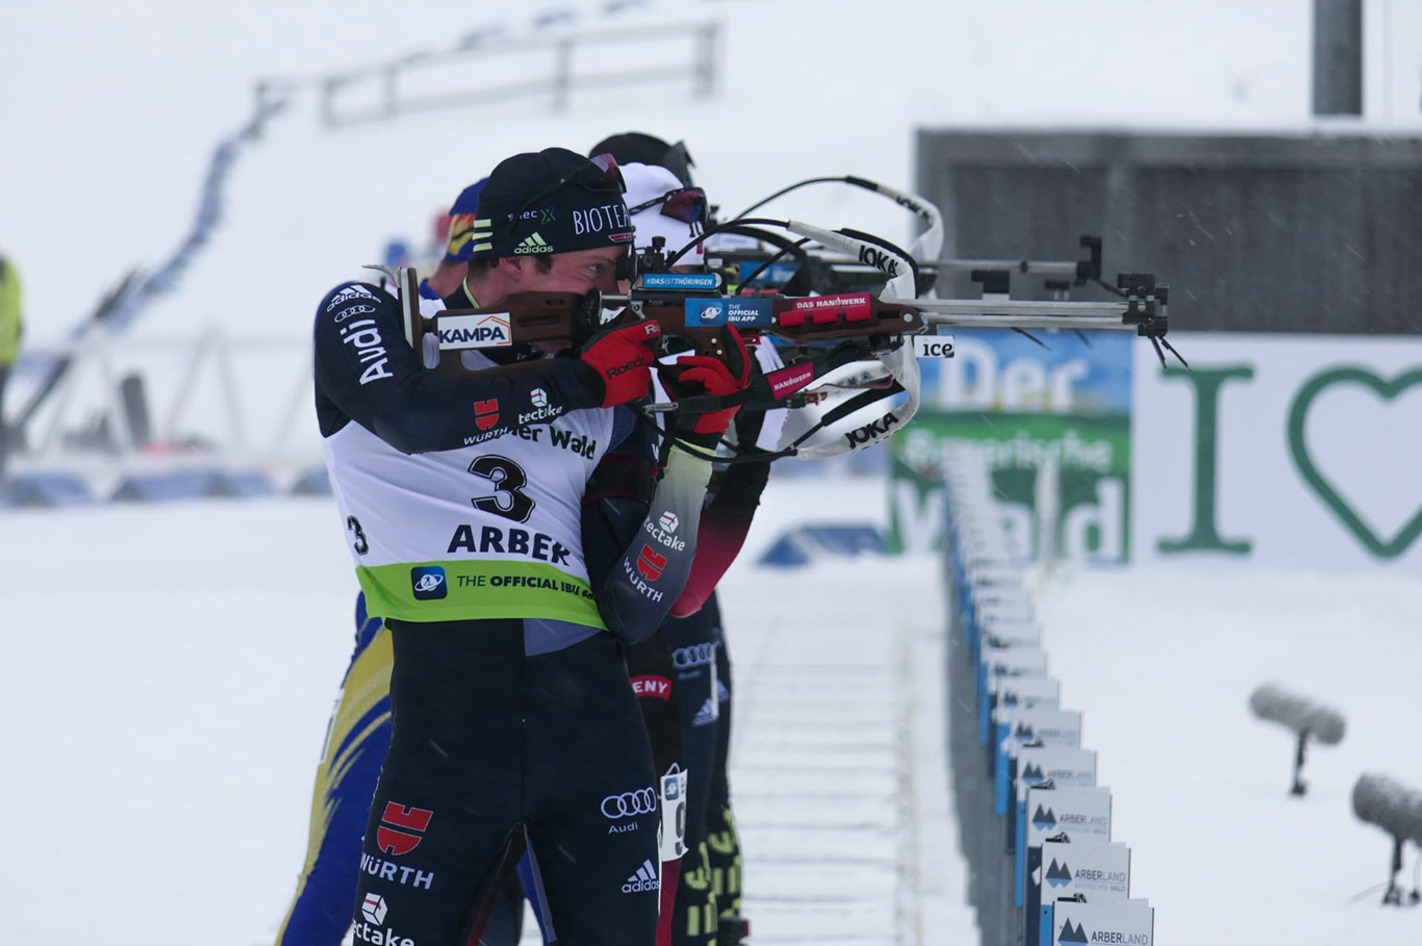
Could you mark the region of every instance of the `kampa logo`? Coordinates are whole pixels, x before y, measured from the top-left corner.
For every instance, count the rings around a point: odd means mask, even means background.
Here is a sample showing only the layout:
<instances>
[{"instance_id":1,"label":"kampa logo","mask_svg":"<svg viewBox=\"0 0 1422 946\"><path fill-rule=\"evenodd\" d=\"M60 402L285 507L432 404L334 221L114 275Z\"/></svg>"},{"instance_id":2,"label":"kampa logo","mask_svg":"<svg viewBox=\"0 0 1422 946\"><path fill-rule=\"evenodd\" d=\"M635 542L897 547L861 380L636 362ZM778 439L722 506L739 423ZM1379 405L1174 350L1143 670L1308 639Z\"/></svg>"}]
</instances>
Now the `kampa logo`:
<instances>
[{"instance_id":1,"label":"kampa logo","mask_svg":"<svg viewBox=\"0 0 1422 946\"><path fill-rule=\"evenodd\" d=\"M640 697L646 696L668 701L670 700L672 683L670 679L656 675L643 675L630 678L634 693Z\"/></svg>"},{"instance_id":2,"label":"kampa logo","mask_svg":"<svg viewBox=\"0 0 1422 946\"><path fill-rule=\"evenodd\" d=\"M1054 887L1068 885L1072 880L1072 875L1070 869L1065 862L1059 864L1054 857L1044 876L1048 885Z\"/></svg>"},{"instance_id":3,"label":"kampa logo","mask_svg":"<svg viewBox=\"0 0 1422 946\"><path fill-rule=\"evenodd\" d=\"M1039 766L1033 763L1027 763L1024 767L1020 776L1023 781L1040 781L1044 780L1045 776L1043 769Z\"/></svg>"},{"instance_id":4,"label":"kampa logo","mask_svg":"<svg viewBox=\"0 0 1422 946\"><path fill-rule=\"evenodd\" d=\"M1088 943L1088 939L1083 928L1080 924L1074 924L1068 919L1064 924L1058 936L1059 943L1066 944L1084 944Z\"/></svg>"},{"instance_id":5,"label":"kampa logo","mask_svg":"<svg viewBox=\"0 0 1422 946\"><path fill-rule=\"evenodd\" d=\"M1032 818L1032 825L1039 830L1049 830L1055 827L1057 823L1053 810L1050 807L1045 809L1039 804Z\"/></svg>"},{"instance_id":6,"label":"kampa logo","mask_svg":"<svg viewBox=\"0 0 1422 946\"><path fill-rule=\"evenodd\" d=\"M646 860L642 866L632 875L622 887L622 893L635 893L651 891L659 891L660 885L656 869L650 860Z\"/></svg>"},{"instance_id":7,"label":"kampa logo","mask_svg":"<svg viewBox=\"0 0 1422 946\"><path fill-rule=\"evenodd\" d=\"M403 806L393 801L386 804L382 817L382 823L377 829L376 843L382 852L396 856L407 854L419 845L432 817L432 810Z\"/></svg>"},{"instance_id":8,"label":"kampa logo","mask_svg":"<svg viewBox=\"0 0 1422 946\"><path fill-rule=\"evenodd\" d=\"M860 248L858 256L860 262L875 268L891 277L896 277L899 273L897 261L882 251L872 247L866 246Z\"/></svg>"},{"instance_id":9,"label":"kampa logo","mask_svg":"<svg viewBox=\"0 0 1422 946\"><path fill-rule=\"evenodd\" d=\"M486 431L498 424L499 403L497 399L474 401L475 422L480 429Z\"/></svg>"},{"instance_id":10,"label":"kampa logo","mask_svg":"<svg viewBox=\"0 0 1422 946\"><path fill-rule=\"evenodd\" d=\"M869 423L845 434L846 438L851 446L873 442L882 437L889 435L893 428L901 422L893 412L889 412L881 419Z\"/></svg>"},{"instance_id":11,"label":"kampa logo","mask_svg":"<svg viewBox=\"0 0 1422 946\"><path fill-rule=\"evenodd\" d=\"M475 349L508 346L512 344L510 314L501 312L475 315L448 315L438 318L436 332L440 349L447 350Z\"/></svg>"},{"instance_id":12,"label":"kampa logo","mask_svg":"<svg viewBox=\"0 0 1422 946\"><path fill-rule=\"evenodd\" d=\"M662 575L667 563L667 555L655 553L650 545L644 544L639 554L636 566L638 573L646 580L650 582L658 580Z\"/></svg>"},{"instance_id":13,"label":"kampa logo","mask_svg":"<svg viewBox=\"0 0 1422 946\"><path fill-rule=\"evenodd\" d=\"M361 909L362 915L367 921L377 924L383 923L388 911L387 903L381 895L374 893L368 893L364 898Z\"/></svg>"},{"instance_id":14,"label":"kampa logo","mask_svg":"<svg viewBox=\"0 0 1422 946\"><path fill-rule=\"evenodd\" d=\"M514 254L519 255L553 253L554 249L552 245L547 243L537 231L525 239L514 248Z\"/></svg>"},{"instance_id":15,"label":"kampa logo","mask_svg":"<svg viewBox=\"0 0 1422 946\"><path fill-rule=\"evenodd\" d=\"M416 600L446 599L448 592L448 586L445 573L441 566L422 566L412 568L411 572L412 592Z\"/></svg>"}]
</instances>

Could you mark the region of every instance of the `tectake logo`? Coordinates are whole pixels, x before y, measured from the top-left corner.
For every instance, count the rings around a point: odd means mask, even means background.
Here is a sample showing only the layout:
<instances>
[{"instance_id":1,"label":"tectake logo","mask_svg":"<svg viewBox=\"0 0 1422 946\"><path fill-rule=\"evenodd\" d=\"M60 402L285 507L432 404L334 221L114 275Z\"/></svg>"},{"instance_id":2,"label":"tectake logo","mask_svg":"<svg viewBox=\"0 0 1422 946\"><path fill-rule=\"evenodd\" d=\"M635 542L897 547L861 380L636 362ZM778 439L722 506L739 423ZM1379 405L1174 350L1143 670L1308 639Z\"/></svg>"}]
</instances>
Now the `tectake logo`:
<instances>
[{"instance_id":1,"label":"tectake logo","mask_svg":"<svg viewBox=\"0 0 1422 946\"><path fill-rule=\"evenodd\" d=\"M564 413L562 406L551 406L547 392L541 388L533 388L530 393L529 399L534 409L528 412L520 412L518 422L520 426L531 423L555 419Z\"/></svg>"},{"instance_id":2,"label":"tectake logo","mask_svg":"<svg viewBox=\"0 0 1422 946\"><path fill-rule=\"evenodd\" d=\"M674 533L679 525L679 519L672 511L666 511L661 514L658 521L662 529L669 533Z\"/></svg>"},{"instance_id":3,"label":"tectake logo","mask_svg":"<svg viewBox=\"0 0 1422 946\"><path fill-rule=\"evenodd\" d=\"M387 904L383 897L376 893L366 893L361 908L362 915L369 923L382 924L387 916L388 910Z\"/></svg>"},{"instance_id":4,"label":"tectake logo","mask_svg":"<svg viewBox=\"0 0 1422 946\"><path fill-rule=\"evenodd\" d=\"M430 600L447 598L448 592L448 586L444 569L440 566L419 566L411 569L412 594L416 600Z\"/></svg>"},{"instance_id":5,"label":"tectake logo","mask_svg":"<svg viewBox=\"0 0 1422 946\"><path fill-rule=\"evenodd\" d=\"M432 819L432 810L403 806L393 801L386 804L382 817L382 824L377 828L376 841L381 851L394 856L401 856L415 849L423 840L422 835Z\"/></svg>"}]
</instances>

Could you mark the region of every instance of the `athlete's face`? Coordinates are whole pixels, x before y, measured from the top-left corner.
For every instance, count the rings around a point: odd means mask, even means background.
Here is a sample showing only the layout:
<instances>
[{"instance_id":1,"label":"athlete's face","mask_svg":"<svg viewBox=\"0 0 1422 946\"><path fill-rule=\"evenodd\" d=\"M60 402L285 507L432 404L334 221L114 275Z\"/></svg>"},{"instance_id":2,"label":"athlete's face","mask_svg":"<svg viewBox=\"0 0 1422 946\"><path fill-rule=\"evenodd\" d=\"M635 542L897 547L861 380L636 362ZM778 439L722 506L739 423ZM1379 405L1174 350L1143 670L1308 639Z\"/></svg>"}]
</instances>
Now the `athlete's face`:
<instances>
[{"instance_id":1,"label":"athlete's face","mask_svg":"<svg viewBox=\"0 0 1422 946\"><path fill-rule=\"evenodd\" d=\"M627 254L627 250L619 247L604 247L547 256L551 266L546 272L532 259L519 259L518 264L519 278L510 292L565 292L584 295L595 289L609 293L617 291L616 269L618 260ZM534 342L534 348L545 354L551 354L571 346L571 339Z\"/></svg>"},{"instance_id":2,"label":"athlete's face","mask_svg":"<svg viewBox=\"0 0 1422 946\"><path fill-rule=\"evenodd\" d=\"M612 246L557 254L548 257L552 265L548 271L543 271L531 260L520 261L524 278L519 291L571 292L582 295L596 289L607 293L615 292L617 285L615 276L618 260L627 254L627 249Z\"/></svg>"}]
</instances>

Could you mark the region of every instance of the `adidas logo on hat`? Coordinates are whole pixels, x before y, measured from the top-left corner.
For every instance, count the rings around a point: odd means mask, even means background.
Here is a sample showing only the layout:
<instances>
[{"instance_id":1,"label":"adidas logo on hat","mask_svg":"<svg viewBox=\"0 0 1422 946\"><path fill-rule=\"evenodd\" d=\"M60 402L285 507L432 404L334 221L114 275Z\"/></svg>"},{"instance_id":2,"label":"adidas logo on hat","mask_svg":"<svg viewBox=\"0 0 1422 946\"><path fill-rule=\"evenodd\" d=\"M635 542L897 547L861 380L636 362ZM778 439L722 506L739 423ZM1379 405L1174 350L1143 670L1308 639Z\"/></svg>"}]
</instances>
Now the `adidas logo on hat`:
<instances>
[{"instance_id":1,"label":"adidas logo on hat","mask_svg":"<svg viewBox=\"0 0 1422 946\"><path fill-rule=\"evenodd\" d=\"M658 891L660 887L657 871L650 860L646 860L642 866L627 881L622 887L622 893L634 893L650 891Z\"/></svg>"},{"instance_id":2,"label":"adidas logo on hat","mask_svg":"<svg viewBox=\"0 0 1422 946\"><path fill-rule=\"evenodd\" d=\"M554 252L553 246L547 243L538 232L534 232L515 247L513 253L518 254L537 254Z\"/></svg>"}]
</instances>

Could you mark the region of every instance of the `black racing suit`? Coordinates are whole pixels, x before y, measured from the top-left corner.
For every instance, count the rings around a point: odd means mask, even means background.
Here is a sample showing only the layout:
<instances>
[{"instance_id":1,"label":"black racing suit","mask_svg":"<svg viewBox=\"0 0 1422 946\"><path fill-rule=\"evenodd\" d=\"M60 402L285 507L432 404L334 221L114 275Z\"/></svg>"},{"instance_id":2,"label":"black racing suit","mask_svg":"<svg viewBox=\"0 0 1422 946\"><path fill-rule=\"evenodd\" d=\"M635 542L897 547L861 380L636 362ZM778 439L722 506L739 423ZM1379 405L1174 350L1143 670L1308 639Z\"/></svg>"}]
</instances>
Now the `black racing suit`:
<instances>
[{"instance_id":1,"label":"black racing suit","mask_svg":"<svg viewBox=\"0 0 1422 946\"><path fill-rule=\"evenodd\" d=\"M526 845L540 877L536 891L560 943L632 946L655 941L659 885L655 775L646 731L623 659L622 644L646 638L660 624L689 572L709 465L675 449L644 491L647 523L658 529L675 522L685 537L674 546L651 542L641 522L609 531L580 513L589 482L616 454L605 440L635 452L648 449L653 437L630 410L603 418L587 366L563 357L500 376L439 375L424 371L405 342L397 304L375 287L347 283L328 294L318 311L315 338L317 409L334 488L370 607L385 616L393 640L392 741L370 811L354 918L356 942L398 946L476 943L498 888L509 882ZM577 568L585 543L604 546L586 557L585 573ZM627 543L614 555L608 550L618 534Z\"/></svg>"}]
</instances>

